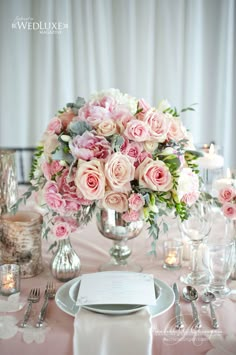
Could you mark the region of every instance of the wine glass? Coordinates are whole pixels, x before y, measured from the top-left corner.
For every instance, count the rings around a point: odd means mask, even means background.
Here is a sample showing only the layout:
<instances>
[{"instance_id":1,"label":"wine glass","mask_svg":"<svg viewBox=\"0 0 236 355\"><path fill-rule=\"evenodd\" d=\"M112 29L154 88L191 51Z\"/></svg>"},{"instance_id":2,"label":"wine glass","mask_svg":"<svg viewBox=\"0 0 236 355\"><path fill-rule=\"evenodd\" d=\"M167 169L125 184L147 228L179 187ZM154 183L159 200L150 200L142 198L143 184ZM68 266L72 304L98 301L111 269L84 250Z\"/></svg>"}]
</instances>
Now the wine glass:
<instances>
[{"instance_id":1,"label":"wine glass","mask_svg":"<svg viewBox=\"0 0 236 355\"><path fill-rule=\"evenodd\" d=\"M200 251L201 253L201 247L206 240L212 226L212 220L211 207L207 201L197 201L190 209L190 214L188 219L180 223L180 228L184 234L188 237L191 243L192 251L192 268L191 272L187 275L181 276L181 281L189 285L203 285L209 283L209 275L207 270L203 269L199 262L201 259Z\"/></svg>"}]
</instances>

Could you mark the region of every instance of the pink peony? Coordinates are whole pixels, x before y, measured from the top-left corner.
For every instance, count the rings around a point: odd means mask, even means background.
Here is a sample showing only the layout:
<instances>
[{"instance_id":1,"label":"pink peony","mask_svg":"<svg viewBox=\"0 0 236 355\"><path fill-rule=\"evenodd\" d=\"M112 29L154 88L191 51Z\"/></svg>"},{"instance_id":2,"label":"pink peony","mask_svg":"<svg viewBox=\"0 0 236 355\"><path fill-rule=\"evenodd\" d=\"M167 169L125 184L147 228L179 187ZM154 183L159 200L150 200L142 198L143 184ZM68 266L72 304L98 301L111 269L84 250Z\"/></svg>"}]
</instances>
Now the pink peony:
<instances>
[{"instance_id":1,"label":"pink peony","mask_svg":"<svg viewBox=\"0 0 236 355\"><path fill-rule=\"evenodd\" d=\"M103 121L103 120L110 119L111 115L111 114L108 110L103 107L94 105L95 104L89 103L87 104L86 104L81 108L80 109L78 113L78 118L79 120L83 120L89 123L93 127L97 127L99 123Z\"/></svg>"},{"instance_id":2,"label":"pink peony","mask_svg":"<svg viewBox=\"0 0 236 355\"><path fill-rule=\"evenodd\" d=\"M130 182L134 179L134 175L135 169L129 157L126 156L119 152L115 153L109 157L105 165L105 174L107 181L111 188L115 191L124 192L130 190Z\"/></svg>"},{"instance_id":3,"label":"pink peony","mask_svg":"<svg viewBox=\"0 0 236 355\"><path fill-rule=\"evenodd\" d=\"M88 162L79 161L77 170L75 178L75 183L81 193L83 197L89 200L97 200L103 198L105 193L105 178L102 165L100 161L96 160L92 160Z\"/></svg>"},{"instance_id":4,"label":"pink peony","mask_svg":"<svg viewBox=\"0 0 236 355\"><path fill-rule=\"evenodd\" d=\"M109 143L105 138L100 136L96 136L91 132L86 131L82 136L76 136L69 144L71 151L72 154L75 158L85 160L87 161L92 159L95 158L102 160L106 160L107 158L111 153L111 147Z\"/></svg>"},{"instance_id":5,"label":"pink peony","mask_svg":"<svg viewBox=\"0 0 236 355\"><path fill-rule=\"evenodd\" d=\"M138 211L144 206L145 202L144 198L141 194L137 193L132 193L134 194L131 194L128 200L130 209L135 210L133 211Z\"/></svg>"},{"instance_id":6,"label":"pink peony","mask_svg":"<svg viewBox=\"0 0 236 355\"><path fill-rule=\"evenodd\" d=\"M138 167L136 172L139 180L139 186L149 188L154 191L169 191L172 187L173 183L172 180L172 176L168 168L165 164L165 163L159 160L154 161L150 158L146 158Z\"/></svg>"},{"instance_id":7,"label":"pink peony","mask_svg":"<svg viewBox=\"0 0 236 355\"><path fill-rule=\"evenodd\" d=\"M132 115L128 109L124 108L119 108L116 112L116 109L112 114L112 119L116 122L118 129L119 133L122 134L123 134L124 130L126 129L127 125L130 121L134 120L134 116Z\"/></svg>"}]
</instances>

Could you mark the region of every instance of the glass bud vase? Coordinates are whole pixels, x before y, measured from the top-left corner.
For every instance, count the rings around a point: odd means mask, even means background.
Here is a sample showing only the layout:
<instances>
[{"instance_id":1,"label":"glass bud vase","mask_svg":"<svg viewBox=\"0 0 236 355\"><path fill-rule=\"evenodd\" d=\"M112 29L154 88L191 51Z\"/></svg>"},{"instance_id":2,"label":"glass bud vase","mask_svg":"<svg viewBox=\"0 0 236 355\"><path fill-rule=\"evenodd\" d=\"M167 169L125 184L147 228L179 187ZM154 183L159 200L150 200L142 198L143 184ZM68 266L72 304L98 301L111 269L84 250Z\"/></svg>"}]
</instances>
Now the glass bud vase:
<instances>
[{"instance_id":1,"label":"glass bud vase","mask_svg":"<svg viewBox=\"0 0 236 355\"><path fill-rule=\"evenodd\" d=\"M97 207L96 214L96 221L99 232L105 237L113 241L113 245L110 250L111 260L103 265L99 266L99 271L126 271L141 272L143 268L139 265L129 261L129 257L131 254L131 250L127 244L128 240L136 237L139 235L143 228L144 223L142 219L134 222L125 222L122 218L122 213L116 212L115 210Z\"/></svg>"},{"instance_id":2,"label":"glass bud vase","mask_svg":"<svg viewBox=\"0 0 236 355\"><path fill-rule=\"evenodd\" d=\"M61 240L58 241L57 249L55 252L51 261L51 272L53 276L54 277L58 280L64 282L66 282L78 276L80 272L81 265L79 256L77 255L72 246L69 238Z\"/></svg>"},{"instance_id":3,"label":"glass bud vase","mask_svg":"<svg viewBox=\"0 0 236 355\"><path fill-rule=\"evenodd\" d=\"M236 220L233 220L232 223L233 233L234 249L235 249L234 256L233 270L232 271L230 277L232 280L236 280Z\"/></svg>"}]
</instances>

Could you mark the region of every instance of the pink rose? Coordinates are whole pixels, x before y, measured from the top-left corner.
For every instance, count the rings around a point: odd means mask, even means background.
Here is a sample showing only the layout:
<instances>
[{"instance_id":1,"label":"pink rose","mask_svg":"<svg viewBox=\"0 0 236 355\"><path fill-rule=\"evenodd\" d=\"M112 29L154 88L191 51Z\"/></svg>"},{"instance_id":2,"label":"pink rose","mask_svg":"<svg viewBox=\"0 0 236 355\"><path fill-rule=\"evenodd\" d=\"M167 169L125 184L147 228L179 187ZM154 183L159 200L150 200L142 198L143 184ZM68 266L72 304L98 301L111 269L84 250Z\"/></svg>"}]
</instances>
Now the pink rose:
<instances>
[{"instance_id":1,"label":"pink rose","mask_svg":"<svg viewBox=\"0 0 236 355\"><path fill-rule=\"evenodd\" d=\"M132 210L130 211L128 211L123 214L122 217L123 220L128 223L131 222L135 222L139 220L140 218L140 212Z\"/></svg>"},{"instance_id":2,"label":"pink rose","mask_svg":"<svg viewBox=\"0 0 236 355\"><path fill-rule=\"evenodd\" d=\"M135 169L129 157L126 156L119 152L118 152L116 153L115 153L110 156L105 164L105 174L107 181L111 188L115 191L124 192L130 190L130 182L134 179L134 175Z\"/></svg>"},{"instance_id":3,"label":"pink rose","mask_svg":"<svg viewBox=\"0 0 236 355\"><path fill-rule=\"evenodd\" d=\"M71 232L71 230L69 224L65 222L56 222L53 227L52 230L53 234L56 238L61 240L66 239L68 238Z\"/></svg>"},{"instance_id":4,"label":"pink rose","mask_svg":"<svg viewBox=\"0 0 236 355\"><path fill-rule=\"evenodd\" d=\"M184 194L181 200L181 201L186 203L188 206L192 206L197 200L199 198L200 192L196 191L194 191Z\"/></svg>"},{"instance_id":5,"label":"pink rose","mask_svg":"<svg viewBox=\"0 0 236 355\"><path fill-rule=\"evenodd\" d=\"M147 124L142 121L134 119L127 123L126 130L125 128L124 134L127 138L136 142L143 142L149 139L149 130Z\"/></svg>"},{"instance_id":6,"label":"pink rose","mask_svg":"<svg viewBox=\"0 0 236 355\"><path fill-rule=\"evenodd\" d=\"M167 136L169 140L170 139L178 142L179 141L185 138L186 138L185 129L181 121L178 117L170 117L169 121L170 123L168 132Z\"/></svg>"},{"instance_id":7,"label":"pink rose","mask_svg":"<svg viewBox=\"0 0 236 355\"><path fill-rule=\"evenodd\" d=\"M151 109L145 114L144 121L148 126L149 128L150 137L153 139L157 140L157 142L163 142L167 139L167 135L169 128L170 121L169 120L165 114L160 111Z\"/></svg>"},{"instance_id":8,"label":"pink rose","mask_svg":"<svg viewBox=\"0 0 236 355\"><path fill-rule=\"evenodd\" d=\"M139 181L140 186L149 188L154 191L169 191L172 187L173 185L172 180L172 176L168 168L165 164L165 163L159 160L154 161L150 158L146 158L138 167L137 170L137 174Z\"/></svg>"},{"instance_id":9,"label":"pink rose","mask_svg":"<svg viewBox=\"0 0 236 355\"><path fill-rule=\"evenodd\" d=\"M52 192L48 192L46 191L44 195L44 197L45 201L50 208L55 211L59 212L63 212L65 208L65 202L62 197L59 193Z\"/></svg>"},{"instance_id":10,"label":"pink rose","mask_svg":"<svg viewBox=\"0 0 236 355\"><path fill-rule=\"evenodd\" d=\"M57 117L55 117L51 119L48 125L47 130L49 134L55 134L59 135L61 133L62 129L62 124L61 120Z\"/></svg>"},{"instance_id":11,"label":"pink rose","mask_svg":"<svg viewBox=\"0 0 236 355\"><path fill-rule=\"evenodd\" d=\"M137 119L142 120L143 120L146 113L151 107L150 106L144 99L140 99L138 102L138 110L143 110L141 111L136 115Z\"/></svg>"},{"instance_id":12,"label":"pink rose","mask_svg":"<svg viewBox=\"0 0 236 355\"><path fill-rule=\"evenodd\" d=\"M112 118L116 123L119 131L122 135L127 125L130 121L134 120L134 116L132 115L128 109L122 107L116 110L112 113Z\"/></svg>"},{"instance_id":13,"label":"pink rose","mask_svg":"<svg viewBox=\"0 0 236 355\"><path fill-rule=\"evenodd\" d=\"M141 194L137 193L133 193L133 195L132 193L128 200L130 209L135 210L133 211L138 211L144 206L145 202L144 198Z\"/></svg>"},{"instance_id":14,"label":"pink rose","mask_svg":"<svg viewBox=\"0 0 236 355\"><path fill-rule=\"evenodd\" d=\"M222 208L223 212L224 215L228 218L232 219L236 219L236 204L231 203L227 202L225 203L224 203Z\"/></svg>"},{"instance_id":15,"label":"pink rose","mask_svg":"<svg viewBox=\"0 0 236 355\"><path fill-rule=\"evenodd\" d=\"M106 160L107 158L111 153L111 148L110 144L105 138L100 136L96 136L91 132L85 131L82 136L76 136L69 144L71 151L72 155L77 159L90 160L94 158L96 158L100 160Z\"/></svg>"},{"instance_id":16,"label":"pink rose","mask_svg":"<svg viewBox=\"0 0 236 355\"><path fill-rule=\"evenodd\" d=\"M230 202L233 200L236 195L235 189L231 186L226 186L220 190L219 193L219 200L221 203Z\"/></svg>"},{"instance_id":17,"label":"pink rose","mask_svg":"<svg viewBox=\"0 0 236 355\"><path fill-rule=\"evenodd\" d=\"M83 197L89 200L94 200L103 199L105 192L105 178L102 166L100 161L96 160L92 160L88 162L79 161L77 170L75 178L75 183L81 193L82 193Z\"/></svg>"},{"instance_id":18,"label":"pink rose","mask_svg":"<svg viewBox=\"0 0 236 355\"><path fill-rule=\"evenodd\" d=\"M44 192L47 193L58 193L59 191L59 189L57 183L52 181L48 181L45 185L44 188Z\"/></svg>"},{"instance_id":19,"label":"pink rose","mask_svg":"<svg viewBox=\"0 0 236 355\"><path fill-rule=\"evenodd\" d=\"M97 127L97 134L100 135L105 136L103 137L108 137L115 134L117 131L116 123L111 119L106 119L99 123Z\"/></svg>"},{"instance_id":20,"label":"pink rose","mask_svg":"<svg viewBox=\"0 0 236 355\"><path fill-rule=\"evenodd\" d=\"M58 136L55 134L49 134L46 132L43 136L42 142L44 146L44 153L46 156L50 156L56 149L59 145L60 144L58 140Z\"/></svg>"},{"instance_id":21,"label":"pink rose","mask_svg":"<svg viewBox=\"0 0 236 355\"><path fill-rule=\"evenodd\" d=\"M57 174L59 172L65 168L60 164L60 162L56 160L54 160L50 163L46 162L42 163L42 170L47 180L49 180L51 179L53 175Z\"/></svg>"},{"instance_id":22,"label":"pink rose","mask_svg":"<svg viewBox=\"0 0 236 355\"><path fill-rule=\"evenodd\" d=\"M135 159L136 161L140 155L143 149L143 147L142 143L134 142L130 142L132 143L128 143L124 151L122 151L122 153L127 155Z\"/></svg>"},{"instance_id":23,"label":"pink rose","mask_svg":"<svg viewBox=\"0 0 236 355\"><path fill-rule=\"evenodd\" d=\"M105 208L109 208L121 213L128 210L128 202L127 195L124 193L110 191L106 193L102 203Z\"/></svg>"},{"instance_id":24,"label":"pink rose","mask_svg":"<svg viewBox=\"0 0 236 355\"><path fill-rule=\"evenodd\" d=\"M138 157L135 163L134 164L135 168L137 168L148 156L148 158L152 158L152 157L151 153L145 151L141 153ZM136 172L135 175L136 177Z\"/></svg>"}]
</instances>

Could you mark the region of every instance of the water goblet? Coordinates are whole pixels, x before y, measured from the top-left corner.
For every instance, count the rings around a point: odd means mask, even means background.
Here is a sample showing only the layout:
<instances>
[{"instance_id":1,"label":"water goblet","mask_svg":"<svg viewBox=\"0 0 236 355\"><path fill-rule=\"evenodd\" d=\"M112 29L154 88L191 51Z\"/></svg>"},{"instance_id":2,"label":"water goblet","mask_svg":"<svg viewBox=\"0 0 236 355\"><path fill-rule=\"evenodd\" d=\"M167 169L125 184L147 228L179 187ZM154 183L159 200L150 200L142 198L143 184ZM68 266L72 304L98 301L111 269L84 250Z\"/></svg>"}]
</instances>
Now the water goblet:
<instances>
[{"instance_id":1,"label":"water goblet","mask_svg":"<svg viewBox=\"0 0 236 355\"><path fill-rule=\"evenodd\" d=\"M223 238L222 242L218 244L212 243L207 244L204 253L204 258L203 256L204 263L207 267L209 271L210 275L210 281L207 290L215 294L216 297L222 297L226 296L230 293L231 289L228 287L227 282L230 276L233 266L234 259L235 247L234 241L225 241Z\"/></svg>"},{"instance_id":2,"label":"water goblet","mask_svg":"<svg viewBox=\"0 0 236 355\"><path fill-rule=\"evenodd\" d=\"M190 214L188 219L180 223L180 228L184 234L188 237L191 243L192 251L192 268L191 272L187 275L181 276L180 280L184 283L190 285L203 285L209 283L209 276L207 271L202 268L199 262L201 260L201 256L199 255L201 251L201 247L206 240L209 233L211 229L212 223L212 218L210 205L205 201L197 201L190 209Z\"/></svg>"}]
</instances>

